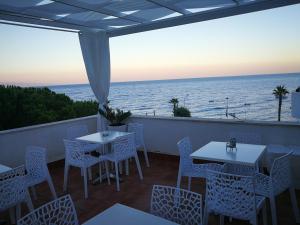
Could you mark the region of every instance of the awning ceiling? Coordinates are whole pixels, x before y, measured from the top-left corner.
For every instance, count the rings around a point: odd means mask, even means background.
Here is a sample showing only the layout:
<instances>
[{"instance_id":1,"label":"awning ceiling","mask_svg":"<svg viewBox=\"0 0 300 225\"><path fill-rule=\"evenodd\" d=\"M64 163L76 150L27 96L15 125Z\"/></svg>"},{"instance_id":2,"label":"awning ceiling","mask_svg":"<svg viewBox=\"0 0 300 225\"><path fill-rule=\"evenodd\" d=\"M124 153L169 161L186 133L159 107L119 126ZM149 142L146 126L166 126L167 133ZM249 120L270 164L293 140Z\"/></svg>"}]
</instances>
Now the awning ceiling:
<instances>
[{"instance_id":1,"label":"awning ceiling","mask_svg":"<svg viewBox=\"0 0 300 225\"><path fill-rule=\"evenodd\" d=\"M22 23L26 23L65 29L82 30L90 28L101 29L106 31L110 37L169 27L220 18L268 9L300 3L300 0L0 0L0 20L4 20Z\"/></svg>"}]
</instances>

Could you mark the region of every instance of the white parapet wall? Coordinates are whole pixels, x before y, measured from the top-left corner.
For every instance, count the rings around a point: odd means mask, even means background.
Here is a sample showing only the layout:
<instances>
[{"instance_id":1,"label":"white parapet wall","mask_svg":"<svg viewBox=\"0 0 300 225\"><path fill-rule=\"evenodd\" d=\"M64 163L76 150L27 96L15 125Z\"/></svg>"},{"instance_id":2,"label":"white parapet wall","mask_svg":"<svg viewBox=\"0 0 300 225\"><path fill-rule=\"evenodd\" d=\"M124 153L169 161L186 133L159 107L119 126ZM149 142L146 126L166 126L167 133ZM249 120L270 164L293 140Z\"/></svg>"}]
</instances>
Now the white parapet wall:
<instances>
[{"instance_id":1,"label":"white parapet wall","mask_svg":"<svg viewBox=\"0 0 300 225\"><path fill-rule=\"evenodd\" d=\"M76 125L83 124L87 125L88 128L91 133L96 131L96 116L90 116L88 117L78 118L74 119L50 123L19 128L10 130L0 131L0 164L2 164L13 167L24 164L25 151L27 146L33 145L45 147L47 149L48 157L48 161L51 162L64 158L64 150L63 139L67 137L67 128Z\"/></svg>"},{"instance_id":2,"label":"white parapet wall","mask_svg":"<svg viewBox=\"0 0 300 225\"><path fill-rule=\"evenodd\" d=\"M255 133L259 134L262 139L262 144L296 145L300 147L300 124L284 122L271 122L249 121L228 120L220 119L181 118L167 117L135 116L130 119L130 122L134 122L143 123L145 128L145 141L149 149L152 151L175 155L179 155L176 144L180 139L186 136L190 137L194 149L197 149L211 141L228 141L230 132Z\"/></svg>"},{"instance_id":3,"label":"white parapet wall","mask_svg":"<svg viewBox=\"0 0 300 225\"><path fill-rule=\"evenodd\" d=\"M182 138L186 136L190 136L194 149L197 149L211 141L227 141L230 132L255 132L262 136L262 144L278 144L287 146L292 145L300 146L300 124L295 123L279 122L240 121L234 120L209 119L187 118L158 117L144 116L132 116L128 122L138 122L144 124L145 130L145 139L146 145L149 151L162 153L163 154L178 155L176 143ZM48 151L48 160L51 162L64 158L64 151L63 140L67 135L67 128L74 125L81 124L87 125L90 133L96 132L96 115L80 118L15 129L3 131L0 131L0 164L7 165L13 167L24 164L24 159L26 146L33 145L46 147ZM295 171L300 171L300 157L294 157L293 162L293 169L298 187L300 187L300 174Z\"/></svg>"}]
</instances>

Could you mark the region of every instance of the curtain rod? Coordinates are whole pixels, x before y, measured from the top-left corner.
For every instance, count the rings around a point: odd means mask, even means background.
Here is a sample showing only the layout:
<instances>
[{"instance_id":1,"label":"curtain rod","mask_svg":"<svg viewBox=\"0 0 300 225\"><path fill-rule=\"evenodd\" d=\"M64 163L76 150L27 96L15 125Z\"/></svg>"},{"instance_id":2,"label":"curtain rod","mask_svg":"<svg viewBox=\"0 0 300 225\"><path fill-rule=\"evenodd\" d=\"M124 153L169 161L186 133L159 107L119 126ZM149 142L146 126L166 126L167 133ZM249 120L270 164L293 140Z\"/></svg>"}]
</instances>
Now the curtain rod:
<instances>
[{"instance_id":1,"label":"curtain rod","mask_svg":"<svg viewBox=\"0 0 300 225\"><path fill-rule=\"evenodd\" d=\"M75 33L79 33L79 31L70 30L55 28L46 27L38 26L24 24L20 24L11 22L0 21L0 24L12 25L17 26L27 27L31 28L35 28L49 30L59 31L66 32Z\"/></svg>"}]
</instances>

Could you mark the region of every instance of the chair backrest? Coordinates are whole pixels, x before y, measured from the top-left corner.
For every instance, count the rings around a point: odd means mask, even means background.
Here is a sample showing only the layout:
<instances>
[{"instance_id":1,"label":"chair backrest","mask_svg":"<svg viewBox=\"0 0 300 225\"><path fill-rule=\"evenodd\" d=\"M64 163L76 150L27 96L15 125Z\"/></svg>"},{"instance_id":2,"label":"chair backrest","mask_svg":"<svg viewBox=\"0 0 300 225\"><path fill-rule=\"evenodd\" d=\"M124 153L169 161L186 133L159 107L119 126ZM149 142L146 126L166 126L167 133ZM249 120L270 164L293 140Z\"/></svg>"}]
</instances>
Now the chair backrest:
<instances>
[{"instance_id":1,"label":"chair backrest","mask_svg":"<svg viewBox=\"0 0 300 225\"><path fill-rule=\"evenodd\" d=\"M236 138L237 143L252 144L260 144L262 143L262 139L260 134L253 132L230 132L229 137L230 138Z\"/></svg>"},{"instance_id":2,"label":"chair backrest","mask_svg":"<svg viewBox=\"0 0 300 225\"><path fill-rule=\"evenodd\" d=\"M69 127L67 130L67 138L71 140L72 140L78 137L83 136L88 134L88 129L86 125L76 125Z\"/></svg>"},{"instance_id":3,"label":"chair backrest","mask_svg":"<svg viewBox=\"0 0 300 225\"><path fill-rule=\"evenodd\" d=\"M26 149L25 160L25 164L26 170L28 174L30 177L38 179L47 177L48 173L47 163L46 154L46 149L41 147L35 146L28 146Z\"/></svg>"},{"instance_id":4,"label":"chair backrest","mask_svg":"<svg viewBox=\"0 0 300 225\"><path fill-rule=\"evenodd\" d=\"M25 199L26 195L25 180L25 170L24 166L20 166L5 172L1 173L0 174L0 211L2 211L12 207L21 202Z\"/></svg>"},{"instance_id":5,"label":"chair backrest","mask_svg":"<svg viewBox=\"0 0 300 225\"><path fill-rule=\"evenodd\" d=\"M183 225L194 225L196 224L201 225L203 221L202 214L202 197L200 194L196 193L186 190L174 187L164 186L158 185L154 185L152 190L151 203L150 210L152 214Z\"/></svg>"},{"instance_id":6,"label":"chair backrest","mask_svg":"<svg viewBox=\"0 0 300 225\"><path fill-rule=\"evenodd\" d=\"M135 143L137 147L143 147L144 143L144 129L143 124L139 123L129 123L128 126L128 132L134 133L135 135Z\"/></svg>"},{"instance_id":7,"label":"chair backrest","mask_svg":"<svg viewBox=\"0 0 300 225\"><path fill-rule=\"evenodd\" d=\"M71 195L65 195L50 202L36 209L19 220L18 220L17 224L20 225L32 225L32 224L36 225L53 224L76 225L78 225L78 220L75 208L72 200L70 196Z\"/></svg>"},{"instance_id":8,"label":"chair backrest","mask_svg":"<svg viewBox=\"0 0 300 225\"><path fill-rule=\"evenodd\" d=\"M77 141L64 139L65 151L65 159L68 163L73 164L80 164L84 165L85 153L80 142Z\"/></svg>"},{"instance_id":9,"label":"chair backrest","mask_svg":"<svg viewBox=\"0 0 300 225\"><path fill-rule=\"evenodd\" d=\"M189 137L184 137L186 138L181 139L177 144L180 156L180 168L183 173L185 170L189 170L192 166L193 161L191 157L190 156L191 153L193 152L191 143Z\"/></svg>"},{"instance_id":10,"label":"chair backrest","mask_svg":"<svg viewBox=\"0 0 300 225\"><path fill-rule=\"evenodd\" d=\"M285 154L285 155L275 159L270 172L270 176L272 180L272 187L275 195L279 194L284 191L288 188L292 186L292 180L293 182L291 167L290 161L293 153L292 151L287 154Z\"/></svg>"},{"instance_id":11,"label":"chair backrest","mask_svg":"<svg viewBox=\"0 0 300 225\"><path fill-rule=\"evenodd\" d=\"M130 133L129 135L123 136L119 138L113 142L112 147L115 159L120 160L129 158L135 155L136 153L136 151L135 138L133 133Z\"/></svg>"},{"instance_id":12,"label":"chair backrest","mask_svg":"<svg viewBox=\"0 0 300 225\"><path fill-rule=\"evenodd\" d=\"M254 187L254 182L253 177L249 176L241 176L209 170L207 171L206 190L206 197L205 199L206 203L207 211L239 219L249 220L253 220L256 216L256 197Z\"/></svg>"}]
</instances>

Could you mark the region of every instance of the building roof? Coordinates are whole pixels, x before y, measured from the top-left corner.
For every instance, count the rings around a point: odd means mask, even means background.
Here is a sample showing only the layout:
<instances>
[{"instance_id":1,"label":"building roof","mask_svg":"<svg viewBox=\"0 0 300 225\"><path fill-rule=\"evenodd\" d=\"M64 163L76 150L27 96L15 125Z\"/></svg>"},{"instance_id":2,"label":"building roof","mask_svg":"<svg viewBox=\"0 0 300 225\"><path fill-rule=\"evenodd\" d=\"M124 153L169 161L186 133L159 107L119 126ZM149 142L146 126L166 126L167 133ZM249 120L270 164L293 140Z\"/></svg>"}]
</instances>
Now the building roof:
<instances>
[{"instance_id":1,"label":"building roof","mask_svg":"<svg viewBox=\"0 0 300 225\"><path fill-rule=\"evenodd\" d=\"M70 30L99 29L105 30L111 37L146 31L209 20L252 12L300 3L300 0L0 0L0 20L44 26Z\"/></svg>"}]
</instances>

